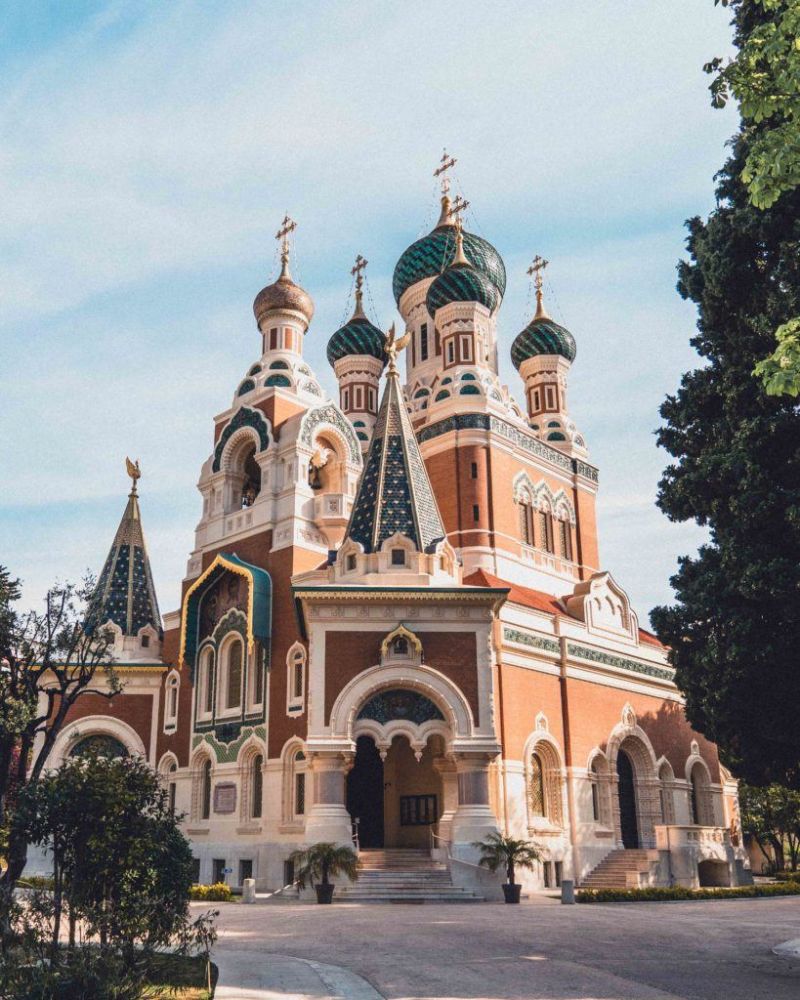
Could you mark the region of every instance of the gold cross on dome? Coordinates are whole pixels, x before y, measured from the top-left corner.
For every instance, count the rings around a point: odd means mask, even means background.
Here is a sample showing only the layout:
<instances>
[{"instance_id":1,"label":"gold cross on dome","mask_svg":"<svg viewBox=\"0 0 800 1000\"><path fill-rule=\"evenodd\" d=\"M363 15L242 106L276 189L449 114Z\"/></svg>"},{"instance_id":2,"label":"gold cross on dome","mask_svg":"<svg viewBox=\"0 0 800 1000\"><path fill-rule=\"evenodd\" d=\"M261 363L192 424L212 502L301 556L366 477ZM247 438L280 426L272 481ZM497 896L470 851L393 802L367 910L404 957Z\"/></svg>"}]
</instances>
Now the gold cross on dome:
<instances>
[{"instance_id":1,"label":"gold cross on dome","mask_svg":"<svg viewBox=\"0 0 800 1000\"><path fill-rule=\"evenodd\" d=\"M454 157L450 156L444 149L439 168L434 171L434 177L440 178L441 187L443 195L448 195L450 186L450 179L447 172L454 167L457 161Z\"/></svg>"},{"instance_id":2,"label":"gold cross on dome","mask_svg":"<svg viewBox=\"0 0 800 1000\"><path fill-rule=\"evenodd\" d=\"M536 255L526 273L534 279L534 285L537 291L541 291L543 283L543 272L550 262L539 255Z\"/></svg>"},{"instance_id":3,"label":"gold cross on dome","mask_svg":"<svg viewBox=\"0 0 800 1000\"><path fill-rule=\"evenodd\" d=\"M284 265L288 262L289 252L289 236L297 227L297 223L289 216L287 211L275 238L281 241L281 260Z\"/></svg>"},{"instance_id":4,"label":"gold cross on dome","mask_svg":"<svg viewBox=\"0 0 800 1000\"><path fill-rule=\"evenodd\" d=\"M456 227L460 229L463 227L463 223L462 214L465 213L470 203L464 199L461 195L458 195L453 202L450 211L451 217L454 218Z\"/></svg>"},{"instance_id":5,"label":"gold cross on dome","mask_svg":"<svg viewBox=\"0 0 800 1000\"><path fill-rule=\"evenodd\" d=\"M353 267L351 270L351 274L355 276L356 282L356 289L360 290L362 287L364 279L363 273L368 263L368 262L360 253L356 259Z\"/></svg>"}]
</instances>

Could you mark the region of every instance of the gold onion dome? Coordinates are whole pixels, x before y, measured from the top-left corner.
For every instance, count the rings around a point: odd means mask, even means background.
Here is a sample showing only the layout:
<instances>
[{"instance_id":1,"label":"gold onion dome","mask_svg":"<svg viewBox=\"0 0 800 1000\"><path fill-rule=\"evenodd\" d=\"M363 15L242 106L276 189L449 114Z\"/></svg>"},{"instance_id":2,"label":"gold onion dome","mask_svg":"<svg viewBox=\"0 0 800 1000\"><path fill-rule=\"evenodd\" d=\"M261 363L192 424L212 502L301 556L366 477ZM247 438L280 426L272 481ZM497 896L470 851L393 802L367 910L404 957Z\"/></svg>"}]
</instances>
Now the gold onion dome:
<instances>
[{"instance_id":1,"label":"gold onion dome","mask_svg":"<svg viewBox=\"0 0 800 1000\"><path fill-rule=\"evenodd\" d=\"M257 324L260 328L263 319L270 313L276 311L290 311L300 313L306 321L306 325L310 324L314 311L314 304L310 295L292 280L288 265L288 260L283 260L280 274L277 280L260 291L254 300L253 309Z\"/></svg>"}]
</instances>

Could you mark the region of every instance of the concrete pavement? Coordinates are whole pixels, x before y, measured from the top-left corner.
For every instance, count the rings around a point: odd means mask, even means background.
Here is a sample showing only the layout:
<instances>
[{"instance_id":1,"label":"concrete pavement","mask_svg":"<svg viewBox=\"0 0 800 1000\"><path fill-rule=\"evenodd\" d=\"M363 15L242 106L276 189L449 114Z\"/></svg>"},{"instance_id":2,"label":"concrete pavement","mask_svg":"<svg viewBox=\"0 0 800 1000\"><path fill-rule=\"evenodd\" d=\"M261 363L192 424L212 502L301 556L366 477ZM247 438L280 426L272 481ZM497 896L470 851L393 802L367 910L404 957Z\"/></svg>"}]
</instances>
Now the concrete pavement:
<instances>
[{"instance_id":1,"label":"concrete pavement","mask_svg":"<svg viewBox=\"0 0 800 1000\"><path fill-rule=\"evenodd\" d=\"M220 999L246 998L250 971L273 967L272 980L265 980L266 997L357 997L361 1000L422 998L464 1000L754 1000L796 1000L800 993L800 958L772 954L775 945L800 937L800 898L562 906L550 900L507 907L501 904L404 906L356 905L321 907L312 904L222 905L219 921L220 939L214 956L223 971ZM323 980L322 966L340 967L358 979ZM309 960L296 982L290 978L299 967L281 964L292 958Z\"/></svg>"}]
</instances>

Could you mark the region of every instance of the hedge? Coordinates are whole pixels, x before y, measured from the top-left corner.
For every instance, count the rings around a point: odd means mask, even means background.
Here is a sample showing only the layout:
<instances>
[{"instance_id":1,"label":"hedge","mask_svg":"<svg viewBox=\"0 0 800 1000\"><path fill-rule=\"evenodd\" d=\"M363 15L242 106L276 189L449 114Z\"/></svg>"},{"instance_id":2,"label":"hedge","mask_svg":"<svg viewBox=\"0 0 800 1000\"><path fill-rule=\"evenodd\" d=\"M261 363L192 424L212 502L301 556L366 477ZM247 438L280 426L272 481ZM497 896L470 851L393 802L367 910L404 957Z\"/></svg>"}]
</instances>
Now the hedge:
<instances>
[{"instance_id":1,"label":"hedge","mask_svg":"<svg viewBox=\"0 0 800 1000\"><path fill-rule=\"evenodd\" d=\"M221 902L231 902L233 894L230 886L224 883L216 883L211 885L196 884L191 887L190 894L190 899L194 901Z\"/></svg>"},{"instance_id":2,"label":"hedge","mask_svg":"<svg viewBox=\"0 0 800 1000\"><path fill-rule=\"evenodd\" d=\"M778 881L783 881L800 882L800 869L796 870L788 870L776 872L775 877Z\"/></svg>"},{"instance_id":3,"label":"hedge","mask_svg":"<svg viewBox=\"0 0 800 1000\"><path fill-rule=\"evenodd\" d=\"M693 889L679 886L673 887L636 888L628 890L620 889L579 890L575 895L578 903L689 900L715 900L733 898L748 898L791 895L800 895L800 882L781 882L719 889L711 888Z\"/></svg>"},{"instance_id":4,"label":"hedge","mask_svg":"<svg viewBox=\"0 0 800 1000\"><path fill-rule=\"evenodd\" d=\"M23 889L53 890L54 886L54 881L52 876L28 876L17 879L16 887Z\"/></svg>"}]
</instances>

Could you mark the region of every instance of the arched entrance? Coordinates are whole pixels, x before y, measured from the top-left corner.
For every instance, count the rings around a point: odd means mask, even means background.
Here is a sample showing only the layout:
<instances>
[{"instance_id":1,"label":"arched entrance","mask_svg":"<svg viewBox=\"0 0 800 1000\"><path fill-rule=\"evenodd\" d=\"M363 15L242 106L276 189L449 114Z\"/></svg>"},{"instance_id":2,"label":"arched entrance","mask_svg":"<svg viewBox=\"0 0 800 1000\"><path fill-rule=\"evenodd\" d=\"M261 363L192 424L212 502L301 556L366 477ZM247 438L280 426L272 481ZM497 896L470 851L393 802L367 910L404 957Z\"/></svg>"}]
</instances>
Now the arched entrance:
<instances>
[{"instance_id":1,"label":"arched entrance","mask_svg":"<svg viewBox=\"0 0 800 1000\"><path fill-rule=\"evenodd\" d=\"M378 848L384 846L384 765L374 741L371 737L361 735L356 742L356 752L354 765L347 777L347 809L353 821L358 823L359 844L363 848Z\"/></svg>"},{"instance_id":2,"label":"arched entrance","mask_svg":"<svg viewBox=\"0 0 800 1000\"><path fill-rule=\"evenodd\" d=\"M634 768L630 757L624 749L620 748L617 757L618 793L619 802L621 835L624 849L638 848L640 844L638 826Z\"/></svg>"},{"instance_id":3,"label":"arched entrance","mask_svg":"<svg viewBox=\"0 0 800 1000\"><path fill-rule=\"evenodd\" d=\"M363 735L357 737L355 762L347 778L347 809L353 821L358 820L359 846L365 848L400 847L426 849L430 847L431 830L435 831L443 809L442 777L434 762L443 757L444 745L440 736L432 736L422 750L415 751L405 736L396 736L382 757L372 737Z\"/></svg>"}]
</instances>

